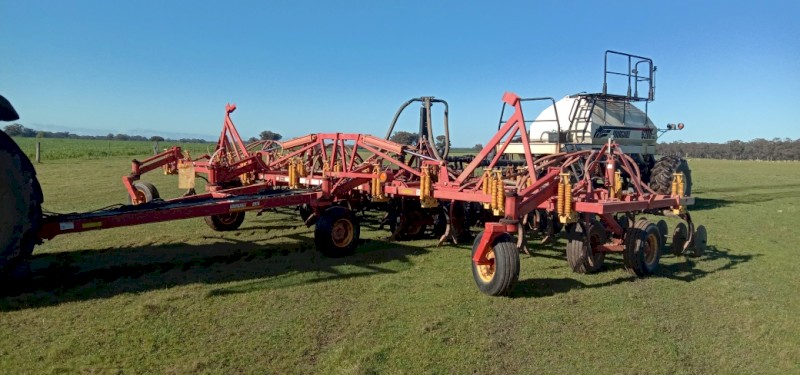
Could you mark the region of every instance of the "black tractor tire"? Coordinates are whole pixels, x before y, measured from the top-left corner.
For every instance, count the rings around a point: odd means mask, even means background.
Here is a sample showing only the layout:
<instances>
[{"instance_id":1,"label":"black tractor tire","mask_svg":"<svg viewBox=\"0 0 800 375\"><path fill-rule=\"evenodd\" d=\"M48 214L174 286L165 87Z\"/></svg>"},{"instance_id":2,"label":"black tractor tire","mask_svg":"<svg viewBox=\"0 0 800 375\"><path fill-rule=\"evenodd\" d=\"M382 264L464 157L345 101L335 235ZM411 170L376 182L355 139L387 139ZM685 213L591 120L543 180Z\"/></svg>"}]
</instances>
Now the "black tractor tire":
<instances>
[{"instance_id":1,"label":"black tractor tire","mask_svg":"<svg viewBox=\"0 0 800 375\"><path fill-rule=\"evenodd\" d=\"M490 265L477 265L471 260L473 277L480 291L491 296L507 295L514 287L519 277L520 264L519 251L511 236L507 234L502 234L495 239L490 253L486 255L494 262ZM478 249L478 245L485 233L482 231L476 237L473 244L472 253L473 257Z\"/></svg>"},{"instance_id":2,"label":"black tractor tire","mask_svg":"<svg viewBox=\"0 0 800 375\"><path fill-rule=\"evenodd\" d=\"M651 179L648 186L657 193L666 195L671 194L671 190L673 178L673 174L681 171L684 175L684 196L690 196L692 189L692 182L691 171L686 160L677 156L665 156L657 161L651 172Z\"/></svg>"},{"instance_id":3,"label":"black tractor tire","mask_svg":"<svg viewBox=\"0 0 800 375\"><path fill-rule=\"evenodd\" d=\"M624 241L623 260L625 268L630 272L640 277L644 277L653 274L658 268L661 252L661 243L659 230L656 225L645 220L638 220L634 227L627 229Z\"/></svg>"},{"instance_id":4,"label":"black tractor tire","mask_svg":"<svg viewBox=\"0 0 800 375\"><path fill-rule=\"evenodd\" d=\"M323 256L334 258L347 256L354 253L358 245L360 238L360 224L358 218L349 210L340 206L334 206L327 209L316 222L315 227L314 239L316 248Z\"/></svg>"},{"instance_id":5,"label":"black tractor tire","mask_svg":"<svg viewBox=\"0 0 800 375\"><path fill-rule=\"evenodd\" d=\"M216 231L232 231L238 229L244 221L245 216L245 212L241 211L239 212L232 212L227 214L223 214L204 217L205 223L212 229Z\"/></svg>"},{"instance_id":6,"label":"black tractor tire","mask_svg":"<svg viewBox=\"0 0 800 375\"><path fill-rule=\"evenodd\" d=\"M160 195L156 187L152 183L141 181L137 181L132 184L135 191L144 199L144 203L148 203L156 199L160 199ZM128 200L129 205L134 203L131 198L129 195Z\"/></svg>"},{"instance_id":7,"label":"black tractor tire","mask_svg":"<svg viewBox=\"0 0 800 375\"><path fill-rule=\"evenodd\" d=\"M38 241L37 233L41 226L42 216L41 206L43 199L41 188L33 165L25 154L19 148L15 142L4 132L0 131L0 276L9 275L19 275L21 269L27 269L27 261L33 251L34 246Z\"/></svg>"},{"instance_id":8,"label":"black tractor tire","mask_svg":"<svg viewBox=\"0 0 800 375\"><path fill-rule=\"evenodd\" d=\"M606 243L606 232L599 222L593 221L588 224L581 223L574 226L570 234L566 249L567 260L570 267L574 272L583 274L596 272L602 268L605 257L605 252L594 252L593 247Z\"/></svg>"}]
</instances>

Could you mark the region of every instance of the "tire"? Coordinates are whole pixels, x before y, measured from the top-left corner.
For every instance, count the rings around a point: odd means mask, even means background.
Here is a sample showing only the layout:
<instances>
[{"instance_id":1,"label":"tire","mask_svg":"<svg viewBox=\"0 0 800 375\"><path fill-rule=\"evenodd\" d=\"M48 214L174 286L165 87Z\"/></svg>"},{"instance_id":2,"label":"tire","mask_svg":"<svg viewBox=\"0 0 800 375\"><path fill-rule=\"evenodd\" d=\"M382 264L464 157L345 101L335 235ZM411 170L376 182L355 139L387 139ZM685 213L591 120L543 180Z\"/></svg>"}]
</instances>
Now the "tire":
<instances>
[{"instance_id":1,"label":"tire","mask_svg":"<svg viewBox=\"0 0 800 375\"><path fill-rule=\"evenodd\" d=\"M583 274L596 272L602 268L605 257L605 252L594 252L593 247L606 243L606 234L604 229L600 223L593 221L588 224L576 224L570 234L570 238L567 243L566 250L567 261L571 269L577 273Z\"/></svg>"},{"instance_id":2,"label":"tire","mask_svg":"<svg viewBox=\"0 0 800 375\"><path fill-rule=\"evenodd\" d=\"M137 199L142 200L146 203L152 202L153 200L160 199L160 195L156 187L152 184L148 182L140 181L135 181L132 185L137 195ZM129 205L134 203L131 198L129 195L128 200Z\"/></svg>"},{"instance_id":3,"label":"tire","mask_svg":"<svg viewBox=\"0 0 800 375\"><path fill-rule=\"evenodd\" d=\"M208 226L212 229L216 231L230 231L238 229L244 221L245 214L242 210L242 212L232 212L227 214L223 214L210 216L205 217L204 220Z\"/></svg>"},{"instance_id":4,"label":"tire","mask_svg":"<svg viewBox=\"0 0 800 375\"><path fill-rule=\"evenodd\" d=\"M667 223L665 220L661 219L656 224L656 225L659 230L661 242L660 247L661 245L661 249L664 249L666 245L667 237L668 231L669 233L669 228Z\"/></svg>"},{"instance_id":5,"label":"tire","mask_svg":"<svg viewBox=\"0 0 800 375\"><path fill-rule=\"evenodd\" d=\"M656 225L645 220L638 220L634 227L627 230L625 238L625 246L623 252L623 260L625 268L630 272L635 274L640 277L644 277L652 274L657 270L661 253L660 242L659 238L660 234Z\"/></svg>"},{"instance_id":6,"label":"tire","mask_svg":"<svg viewBox=\"0 0 800 375\"><path fill-rule=\"evenodd\" d=\"M677 156L665 156L657 161L651 172L651 179L649 185L656 193L666 195L671 194L671 189L674 172L682 172L684 175L684 196L691 196L692 184L691 171L686 160Z\"/></svg>"},{"instance_id":7,"label":"tire","mask_svg":"<svg viewBox=\"0 0 800 375\"><path fill-rule=\"evenodd\" d=\"M316 222L315 227L314 239L316 248L322 255L333 258L346 256L354 253L358 245L360 237L360 224L356 216L349 210L343 207L335 206L327 209Z\"/></svg>"},{"instance_id":8,"label":"tire","mask_svg":"<svg viewBox=\"0 0 800 375\"><path fill-rule=\"evenodd\" d=\"M477 265L472 261L472 269L473 277L479 290L485 294L493 296L506 295L511 291L518 280L520 267L519 251L511 236L507 234L502 234L495 239L490 253L486 256L494 262L490 265ZM478 250L478 246L484 234L484 230L477 235L473 244L472 253L473 257Z\"/></svg>"},{"instance_id":9,"label":"tire","mask_svg":"<svg viewBox=\"0 0 800 375\"><path fill-rule=\"evenodd\" d=\"M5 133L0 130L0 182L0 227L0 276L10 274L21 268L25 268L35 245L38 241L37 233L41 225L42 214L41 205L43 201L42 191L32 164L25 154L21 151L15 142Z\"/></svg>"}]
</instances>

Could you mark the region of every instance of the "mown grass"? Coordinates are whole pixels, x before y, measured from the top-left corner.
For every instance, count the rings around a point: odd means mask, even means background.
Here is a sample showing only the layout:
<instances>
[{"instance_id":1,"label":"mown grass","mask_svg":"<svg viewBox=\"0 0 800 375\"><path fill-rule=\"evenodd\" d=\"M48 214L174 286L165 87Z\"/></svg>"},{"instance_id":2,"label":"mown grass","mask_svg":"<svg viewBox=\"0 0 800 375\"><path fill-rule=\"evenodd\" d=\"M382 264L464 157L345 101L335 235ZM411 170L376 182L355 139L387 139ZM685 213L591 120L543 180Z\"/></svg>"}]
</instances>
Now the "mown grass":
<instances>
[{"instance_id":1,"label":"mown grass","mask_svg":"<svg viewBox=\"0 0 800 375\"><path fill-rule=\"evenodd\" d=\"M621 269L621 258L612 256L603 272L593 275L575 275L566 266L563 239L556 246L543 246L532 240L533 256L522 255L520 281L510 298L487 297L476 290L470 270L469 245L435 247L435 240L385 243L386 234L368 222L361 233L366 240L356 255L340 259L323 258L313 248L313 230L303 227L292 210L248 216L240 231L217 234L198 219L62 236L37 248L32 263L35 277L29 286L0 298L0 368L2 373L411 373L593 373L652 374L695 373L800 373L800 301L797 297L800 274L797 257L800 185L800 164L698 160L691 162L698 201L693 218L708 227L710 248L705 257L691 260L665 255L658 275L639 281ZM128 171L127 158L51 161L38 166L48 210L61 212L87 210L125 201L119 177ZM179 195L172 176L156 175L152 178L164 196Z\"/></svg>"},{"instance_id":2,"label":"mown grass","mask_svg":"<svg viewBox=\"0 0 800 375\"><path fill-rule=\"evenodd\" d=\"M41 138L13 137L15 141L31 160L34 160L37 142L41 142L41 161L72 159L85 159L102 158L118 156L136 156L142 158L153 155L153 150L155 142L143 141L104 140L78 139ZM170 142L159 142L159 152L167 147L179 146L184 150L190 151L192 155L199 156L205 153L214 152L214 143L192 143Z\"/></svg>"}]
</instances>

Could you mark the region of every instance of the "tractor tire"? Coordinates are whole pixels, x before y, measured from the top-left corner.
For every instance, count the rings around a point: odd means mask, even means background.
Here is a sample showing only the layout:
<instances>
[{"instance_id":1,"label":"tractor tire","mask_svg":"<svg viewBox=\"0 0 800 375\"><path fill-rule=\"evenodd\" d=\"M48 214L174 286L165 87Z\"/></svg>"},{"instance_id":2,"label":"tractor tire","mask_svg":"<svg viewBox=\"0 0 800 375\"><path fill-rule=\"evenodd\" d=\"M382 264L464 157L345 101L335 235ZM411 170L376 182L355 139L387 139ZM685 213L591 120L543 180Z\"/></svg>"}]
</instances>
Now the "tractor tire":
<instances>
[{"instance_id":1,"label":"tractor tire","mask_svg":"<svg viewBox=\"0 0 800 375\"><path fill-rule=\"evenodd\" d=\"M204 220L208 226L212 229L216 231L230 231L238 229L244 221L245 213L243 212L230 212L232 213L209 216L205 217Z\"/></svg>"},{"instance_id":2,"label":"tractor tire","mask_svg":"<svg viewBox=\"0 0 800 375\"><path fill-rule=\"evenodd\" d=\"M634 227L627 229L624 241L623 260L625 268L630 272L640 277L644 277L652 274L657 270L661 253L661 245L660 234L656 225L645 220L638 220Z\"/></svg>"},{"instance_id":3,"label":"tractor tire","mask_svg":"<svg viewBox=\"0 0 800 375\"><path fill-rule=\"evenodd\" d=\"M692 184L691 171L686 160L677 156L665 156L657 161L651 172L651 178L649 185L656 193L666 195L671 194L671 190L673 178L673 174L681 171L684 175L684 196L691 196Z\"/></svg>"},{"instance_id":4,"label":"tractor tire","mask_svg":"<svg viewBox=\"0 0 800 375\"><path fill-rule=\"evenodd\" d=\"M354 253L358 245L360 237L360 224L356 216L349 210L343 207L335 206L327 209L316 222L315 227L314 239L316 248L322 255L333 258L347 256Z\"/></svg>"},{"instance_id":5,"label":"tractor tire","mask_svg":"<svg viewBox=\"0 0 800 375\"><path fill-rule=\"evenodd\" d=\"M148 203L156 199L160 199L160 195L156 187L152 184L148 182L140 181L135 181L132 185L137 195L137 199L145 201L142 203ZM129 195L128 199L128 203L133 204L131 197Z\"/></svg>"},{"instance_id":6,"label":"tractor tire","mask_svg":"<svg viewBox=\"0 0 800 375\"><path fill-rule=\"evenodd\" d=\"M494 296L502 295L506 295L511 291L518 280L520 267L519 251L511 236L507 234L502 234L495 239L491 249L487 256L493 264L488 265L476 265L471 259L473 277L480 291L486 294ZM473 244L472 255L474 256L478 249L478 245L485 233L482 231L477 235Z\"/></svg>"},{"instance_id":7,"label":"tractor tire","mask_svg":"<svg viewBox=\"0 0 800 375\"><path fill-rule=\"evenodd\" d=\"M605 252L594 252L593 247L606 243L606 233L601 224L593 220L584 230L584 224L575 225L570 233L570 237L566 247L566 253L568 264L573 271L581 274L592 273L596 272L602 268L605 257Z\"/></svg>"},{"instance_id":8,"label":"tractor tire","mask_svg":"<svg viewBox=\"0 0 800 375\"><path fill-rule=\"evenodd\" d=\"M33 251L34 245L38 242L37 233L41 226L42 214L41 205L43 201L42 191L33 166L29 159L6 133L0 131L0 275L19 276L26 273L20 270L28 270L27 261Z\"/></svg>"}]
</instances>

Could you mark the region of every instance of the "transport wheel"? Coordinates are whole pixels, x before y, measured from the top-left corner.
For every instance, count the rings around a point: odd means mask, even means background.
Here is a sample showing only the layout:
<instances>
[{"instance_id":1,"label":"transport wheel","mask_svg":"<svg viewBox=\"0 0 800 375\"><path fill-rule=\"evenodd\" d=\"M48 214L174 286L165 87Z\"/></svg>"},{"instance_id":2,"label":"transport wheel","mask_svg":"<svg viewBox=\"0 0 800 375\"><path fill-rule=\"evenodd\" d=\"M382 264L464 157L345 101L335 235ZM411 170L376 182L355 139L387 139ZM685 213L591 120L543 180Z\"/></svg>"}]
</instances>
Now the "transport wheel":
<instances>
[{"instance_id":1,"label":"transport wheel","mask_svg":"<svg viewBox=\"0 0 800 375\"><path fill-rule=\"evenodd\" d=\"M570 234L566 249L567 260L570 267L574 272L583 274L596 272L602 267L605 257L605 253L600 251L596 252L592 250L606 242L606 234L604 229L600 223L593 221L588 224L582 223L574 226Z\"/></svg>"},{"instance_id":2,"label":"transport wheel","mask_svg":"<svg viewBox=\"0 0 800 375\"><path fill-rule=\"evenodd\" d=\"M679 256L683 254L684 249L688 236L688 232L686 224L680 222L675 228L673 232L671 246L671 251L675 256Z\"/></svg>"},{"instance_id":3,"label":"transport wheel","mask_svg":"<svg viewBox=\"0 0 800 375\"><path fill-rule=\"evenodd\" d=\"M472 261L472 269L473 277L480 291L486 294L494 296L503 295L507 294L515 285L519 277L520 262L519 257L519 251L513 241L511 236L507 234L502 234L496 238L486 256L491 263L487 265L477 265ZM478 251L478 246L485 232L483 231L477 235L473 244L472 256Z\"/></svg>"},{"instance_id":4,"label":"transport wheel","mask_svg":"<svg viewBox=\"0 0 800 375\"><path fill-rule=\"evenodd\" d=\"M7 134L0 131L0 275L23 276L28 268L27 261L33 251L34 246L38 241L36 234L40 228L42 215L41 206L43 199L42 192L32 164L27 157Z\"/></svg>"},{"instance_id":5,"label":"transport wheel","mask_svg":"<svg viewBox=\"0 0 800 375\"><path fill-rule=\"evenodd\" d=\"M666 246L667 234L669 231L668 225L666 221L662 219L656 223L657 228L659 229L661 242L660 241L660 245L662 249Z\"/></svg>"},{"instance_id":6,"label":"transport wheel","mask_svg":"<svg viewBox=\"0 0 800 375\"><path fill-rule=\"evenodd\" d=\"M660 234L656 225L644 220L639 220L634 227L627 230L625 238L625 245L623 253L623 260L626 269L640 277L651 275L658 267L660 256L660 242L659 238Z\"/></svg>"},{"instance_id":7,"label":"transport wheel","mask_svg":"<svg viewBox=\"0 0 800 375\"><path fill-rule=\"evenodd\" d=\"M705 251L707 244L707 231L704 225L699 225L696 229L694 234L692 237L692 242L690 246L691 251L686 254L694 257L698 257L702 256Z\"/></svg>"},{"instance_id":8,"label":"transport wheel","mask_svg":"<svg viewBox=\"0 0 800 375\"><path fill-rule=\"evenodd\" d=\"M349 255L354 253L359 241L360 235L360 225L357 219L350 210L339 206L335 206L327 209L316 222L314 236L316 249L325 256L330 257L340 257Z\"/></svg>"},{"instance_id":9,"label":"transport wheel","mask_svg":"<svg viewBox=\"0 0 800 375\"><path fill-rule=\"evenodd\" d=\"M691 196L692 184L691 171L686 160L677 156L664 156L657 161L651 172L651 179L649 185L657 194L670 194L674 172L682 172L684 175L684 196Z\"/></svg>"},{"instance_id":10,"label":"transport wheel","mask_svg":"<svg viewBox=\"0 0 800 375\"><path fill-rule=\"evenodd\" d=\"M148 182L141 181L137 181L133 183L133 187L135 191L137 201L141 203L137 203L135 204L147 203L160 198L159 192L154 185ZM129 204L134 204L130 196L129 195L128 200Z\"/></svg>"},{"instance_id":11,"label":"transport wheel","mask_svg":"<svg viewBox=\"0 0 800 375\"><path fill-rule=\"evenodd\" d=\"M235 230L239 228L243 222L246 213L242 212L233 212L225 214L216 215L210 216L205 217L204 219L207 225L211 228L216 231L230 231Z\"/></svg>"}]
</instances>

